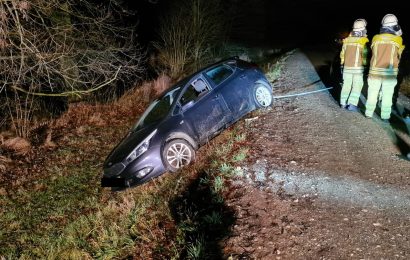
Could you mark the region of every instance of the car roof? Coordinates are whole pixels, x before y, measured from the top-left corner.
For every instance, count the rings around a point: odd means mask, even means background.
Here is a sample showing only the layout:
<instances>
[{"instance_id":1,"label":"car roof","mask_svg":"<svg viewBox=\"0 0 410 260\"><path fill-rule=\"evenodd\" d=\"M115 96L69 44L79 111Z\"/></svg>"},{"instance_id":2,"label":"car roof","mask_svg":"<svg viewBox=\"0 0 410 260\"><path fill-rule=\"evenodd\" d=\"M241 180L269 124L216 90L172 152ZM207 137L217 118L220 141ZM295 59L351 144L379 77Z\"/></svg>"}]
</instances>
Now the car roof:
<instances>
[{"instance_id":1,"label":"car roof","mask_svg":"<svg viewBox=\"0 0 410 260\"><path fill-rule=\"evenodd\" d=\"M231 64L236 64L239 59L239 57L237 56L233 56L219 61L207 66L204 68L200 70L202 72L214 67L218 66L222 64L228 64L233 65Z\"/></svg>"},{"instance_id":2,"label":"car roof","mask_svg":"<svg viewBox=\"0 0 410 260\"><path fill-rule=\"evenodd\" d=\"M168 89L161 94L158 98L159 99L174 89L178 87L182 87L187 83L194 77L206 71L218 66L222 64L226 64L231 65L235 64L240 60L238 56L231 56L233 57L226 58L209 65L193 73L186 77L185 77L174 84Z\"/></svg>"},{"instance_id":3,"label":"car roof","mask_svg":"<svg viewBox=\"0 0 410 260\"><path fill-rule=\"evenodd\" d=\"M179 82L188 81L192 78L199 74L200 74L213 68L221 65L224 64L233 65L238 63L236 62L240 60L238 56L231 56L233 57L226 58L209 65L197 71L186 77L180 81ZM176 83L178 84L180 83Z\"/></svg>"}]
</instances>

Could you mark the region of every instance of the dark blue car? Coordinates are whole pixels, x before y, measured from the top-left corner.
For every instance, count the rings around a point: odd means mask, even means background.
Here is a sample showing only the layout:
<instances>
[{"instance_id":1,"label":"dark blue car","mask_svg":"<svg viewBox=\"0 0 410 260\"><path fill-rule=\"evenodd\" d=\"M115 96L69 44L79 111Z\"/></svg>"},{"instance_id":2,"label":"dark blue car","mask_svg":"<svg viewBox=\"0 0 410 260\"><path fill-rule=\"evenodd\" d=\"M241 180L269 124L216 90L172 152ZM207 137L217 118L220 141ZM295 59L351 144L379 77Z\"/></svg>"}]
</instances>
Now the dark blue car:
<instances>
[{"instance_id":1,"label":"dark blue car","mask_svg":"<svg viewBox=\"0 0 410 260\"><path fill-rule=\"evenodd\" d=\"M141 184L168 171L174 172L195 160L195 150L242 117L254 109L271 106L272 100L272 91L271 86L264 74L255 64L244 61L234 57L214 64L199 71L179 82L164 93L157 99L152 102L136 124L117 146L113 150L107 158L104 164L104 171L101 184L105 187L129 187Z\"/></svg>"}]
</instances>

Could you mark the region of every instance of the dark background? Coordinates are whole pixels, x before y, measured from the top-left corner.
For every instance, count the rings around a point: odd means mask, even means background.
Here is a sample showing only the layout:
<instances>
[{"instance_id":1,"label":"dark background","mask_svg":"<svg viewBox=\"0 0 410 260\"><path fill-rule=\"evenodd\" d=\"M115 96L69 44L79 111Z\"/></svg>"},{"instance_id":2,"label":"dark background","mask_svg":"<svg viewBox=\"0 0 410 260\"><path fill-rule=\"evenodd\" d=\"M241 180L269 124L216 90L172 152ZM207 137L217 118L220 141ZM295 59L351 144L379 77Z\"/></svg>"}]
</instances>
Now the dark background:
<instances>
[{"instance_id":1,"label":"dark background","mask_svg":"<svg viewBox=\"0 0 410 260\"><path fill-rule=\"evenodd\" d=\"M269 45L276 45L280 47L299 47L307 45L332 43L334 38L343 36L351 30L354 20L358 18L365 18L369 24L367 28L369 39L378 32L383 16L388 13L396 14L403 31L404 45L408 42L407 34L410 30L410 23L408 12L404 6L396 1L386 2L383 5L374 1L346 0L342 1L310 0L289 0L283 1L261 0L225 0L225 8L235 9L235 13L231 15L233 23L229 38L235 41L252 44ZM136 16L139 21L137 28L140 42L144 44L156 39L156 34L160 18L166 15L169 7L173 0L160 0L156 1L142 0L137 1L129 0L128 4L130 8L136 11Z\"/></svg>"}]
</instances>

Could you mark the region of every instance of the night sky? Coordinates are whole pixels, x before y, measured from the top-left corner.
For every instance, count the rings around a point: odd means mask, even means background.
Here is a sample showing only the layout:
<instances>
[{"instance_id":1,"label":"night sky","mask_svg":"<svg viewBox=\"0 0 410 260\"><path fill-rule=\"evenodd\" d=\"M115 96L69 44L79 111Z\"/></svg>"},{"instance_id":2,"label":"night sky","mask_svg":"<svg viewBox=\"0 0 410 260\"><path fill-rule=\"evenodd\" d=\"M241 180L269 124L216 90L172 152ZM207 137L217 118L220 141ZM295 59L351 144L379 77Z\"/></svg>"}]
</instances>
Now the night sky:
<instances>
[{"instance_id":1,"label":"night sky","mask_svg":"<svg viewBox=\"0 0 410 260\"><path fill-rule=\"evenodd\" d=\"M402 27L404 41L406 45L410 28L410 21L408 13L404 7L396 2L391 1L391 6L376 4L372 1L346 0L342 1L318 0L287 0L283 1L263 0L227 0L227 2L235 3L239 13L235 19L230 38L240 42L266 45L267 44L294 47L315 44L325 44L332 41L337 36L350 31L354 20L358 18L364 18L369 23L367 27L369 38L378 32L382 17L388 13L393 13L398 17L400 26ZM139 39L143 42L148 42L156 37L156 30L160 17L167 14L167 6L172 0L160 0L156 1L143 0L135 1L131 0L129 5L136 10L140 20L139 29Z\"/></svg>"}]
</instances>

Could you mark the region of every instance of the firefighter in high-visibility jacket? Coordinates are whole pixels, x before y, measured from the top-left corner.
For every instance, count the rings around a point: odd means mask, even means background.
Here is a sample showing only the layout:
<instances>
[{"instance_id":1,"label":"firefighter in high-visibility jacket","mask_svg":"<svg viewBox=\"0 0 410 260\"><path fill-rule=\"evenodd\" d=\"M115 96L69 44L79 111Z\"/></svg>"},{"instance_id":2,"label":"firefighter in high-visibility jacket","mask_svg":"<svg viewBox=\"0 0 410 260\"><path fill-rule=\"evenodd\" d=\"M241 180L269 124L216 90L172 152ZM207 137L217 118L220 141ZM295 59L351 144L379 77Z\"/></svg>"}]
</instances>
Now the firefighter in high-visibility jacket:
<instances>
[{"instance_id":1,"label":"firefighter in high-visibility jacket","mask_svg":"<svg viewBox=\"0 0 410 260\"><path fill-rule=\"evenodd\" d=\"M352 32L343 41L343 45L340 54L341 66L343 73L343 84L340 96L340 105L342 108L346 108L351 111L358 111L358 104L364 82L363 77L364 68L367 64L367 57L368 49L367 44L369 41L367 37L367 32L366 27L367 23L365 19L357 19L353 24Z\"/></svg>"},{"instance_id":2,"label":"firefighter in high-visibility jacket","mask_svg":"<svg viewBox=\"0 0 410 260\"><path fill-rule=\"evenodd\" d=\"M392 14L388 14L383 17L380 33L374 36L371 43L372 55L369 72L368 81L368 89L365 116L368 118L372 117L376 107L379 98L381 99L380 114L380 118L385 122L389 122L391 114L392 105L394 90L397 84L398 67L404 47L402 37L402 31L398 23L398 20L396 16Z\"/></svg>"}]
</instances>

